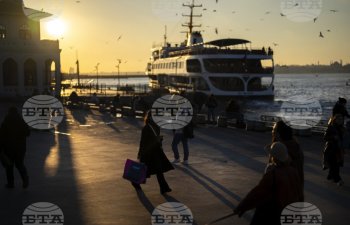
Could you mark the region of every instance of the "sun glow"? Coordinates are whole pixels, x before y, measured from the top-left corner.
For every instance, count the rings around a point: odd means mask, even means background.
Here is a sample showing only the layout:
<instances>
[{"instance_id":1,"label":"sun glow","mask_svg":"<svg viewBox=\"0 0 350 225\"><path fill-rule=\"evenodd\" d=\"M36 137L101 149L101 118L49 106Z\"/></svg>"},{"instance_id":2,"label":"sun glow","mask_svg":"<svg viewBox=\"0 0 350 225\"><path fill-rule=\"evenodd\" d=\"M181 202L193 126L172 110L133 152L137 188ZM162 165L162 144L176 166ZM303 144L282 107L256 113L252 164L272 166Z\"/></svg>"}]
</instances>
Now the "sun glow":
<instances>
[{"instance_id":1,"label":"sun glow","mask_svg":"<svg viewBox=\"0 0 350 225\"><path fill-rule=\"evenodd\" d=\"M66 24L60 19L53 19L55 20L51 20L46 23L46 29L49 34L57 38L59 38L63 36L66 30Z\"/></svg>"}]
</instances>

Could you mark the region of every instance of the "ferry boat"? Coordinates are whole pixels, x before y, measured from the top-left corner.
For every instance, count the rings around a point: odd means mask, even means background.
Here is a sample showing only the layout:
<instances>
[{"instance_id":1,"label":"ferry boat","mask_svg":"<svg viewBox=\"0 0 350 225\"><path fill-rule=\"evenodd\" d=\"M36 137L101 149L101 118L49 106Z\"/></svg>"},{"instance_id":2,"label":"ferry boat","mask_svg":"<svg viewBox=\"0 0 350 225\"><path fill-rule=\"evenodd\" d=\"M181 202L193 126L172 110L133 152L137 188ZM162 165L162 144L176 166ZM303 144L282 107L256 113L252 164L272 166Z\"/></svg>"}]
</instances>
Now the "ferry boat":
<instances>
[{"instance_id":1,"label":"ferry boat","mask_svg":"<svg viewBox=\"0 0 350 225\"><path fill-rule=\"evenodd\" d=\"M195 1L192 0L192 4L183 4L184 7L189 7L190 11L189 18L189 22L182 25L188 28L187 35L187 39L182 43L173 45L167 42L167 37L165 32L163 45L152 48L152 54L147 66L146 73L149 78L149 87L152 89L168 89L171 93L192 92L202 92L208 95L213 94L216 96L224 96L229 97L238 96L256 97L254 96L270 97L274 97L274 67L273 52L271 48L267 50L263 48L257 49L252 49L250 41L243 39L235 39L231 38L214 40L205 43L200 31L195 31L194 27L200 27L200 25L194 25L192 18L202 16L194 14L194 9L203 5L195 5Z\"/></svg>"}]
</instances>

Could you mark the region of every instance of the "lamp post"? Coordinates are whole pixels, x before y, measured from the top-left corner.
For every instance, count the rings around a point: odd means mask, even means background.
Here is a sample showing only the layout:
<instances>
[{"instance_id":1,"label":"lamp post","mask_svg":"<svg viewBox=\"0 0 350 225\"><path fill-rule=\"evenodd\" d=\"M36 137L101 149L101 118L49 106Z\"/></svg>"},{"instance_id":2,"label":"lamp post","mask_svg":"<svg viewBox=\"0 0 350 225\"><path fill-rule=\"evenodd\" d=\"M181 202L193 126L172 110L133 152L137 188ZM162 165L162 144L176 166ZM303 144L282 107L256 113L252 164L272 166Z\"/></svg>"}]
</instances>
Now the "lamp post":
<instances>
[{"instance_id":1,"label":"lamp post","mask_svg":"<svg viewBox=\"0 0 350 225\"><path fill-rule=\"evenodd\" d=\"M116 66L117 70L118 69L117 73L118 77L118 89L120 86L120 65L122 61L121 59L117 59L117 63L118 63Z\"/></svg>"},{"instance_id":2,"label":"lamp post","mask_svg":"<svg viewBox=\"0 0 350 225\"><path fill-rule=\"evenodd\" d=\"M98 82L99 76L98 72L98 68L100 64L101 63L97 63L96 67L95 65L97 80L96 87L96 91L98 91L99 87Z\"/></svg>"}]
</instances>

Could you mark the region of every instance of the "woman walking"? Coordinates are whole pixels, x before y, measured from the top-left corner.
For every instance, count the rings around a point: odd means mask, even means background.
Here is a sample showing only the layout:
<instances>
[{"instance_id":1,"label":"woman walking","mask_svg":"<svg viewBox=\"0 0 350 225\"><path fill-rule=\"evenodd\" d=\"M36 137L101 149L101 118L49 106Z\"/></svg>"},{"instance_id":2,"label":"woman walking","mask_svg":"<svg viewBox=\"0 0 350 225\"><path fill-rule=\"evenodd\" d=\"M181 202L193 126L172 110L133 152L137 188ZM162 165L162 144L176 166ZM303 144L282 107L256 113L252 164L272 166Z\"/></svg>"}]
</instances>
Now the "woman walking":
<instances>
[{"instance_id":1,"label":"woman walking","mask_svg":"<svg viewBox=\"0 0 350 225\"><path fill-rule=\"evenodd\" d=\"M280 218L282 210L291 203L303 201L303 195L297 170L288 164L290 162L287 149L281 142L274 142L269 150L271 162L268 167L266 172L263 176L258 185L249 192L246 197L242 199L238 206L234 209L234 213L240 217L247 211L255 208L256 209L253 217L249 225L280 225Z\"/></svg>"},{"instance_id":2,"label":"woman walking","mask_svg":"<svg viewBox=\"0 0 350 225\"><path fill-rule=\"evenodd\" d=\"M344 128L343 126L344 122L344 118L342 114L337 114L331 118L328 124L328 127L326 131L324 137L325 142L326 140L325 148L323 152L323 169L330 169L327 178L328 180L332 180L340 186L344 184L344 183L340 176L340 167L342 167L344 162L344 155L343 142Z\"/></svg>"},{"instance_id":3,"label":"woman walking","mask_svg":"<svg viewBox=\"0 0 350 225\"><path fill-rule=\"evenodd\" d=\"M156 174L159 185L161 194L164 194L172 191L166 181L163 173L174 169L174 168L167 158L163 151L162 146L162 136L160 136L160 129L157 124L153 121L152 116L150 110L146 115L144 122L145 122L145 126L143 127L141 137L138 155L139 162L145 163L147 167L147 177L149 177ZM141 190L141 186L138 184L132 183L136 190Z\"/></svg>"},{"instance_id":4,"label":"woman walking","mask_svg":"<svg viewBox=\"0 0 350 225\"><path fill-rule=\"evenodd\" d=\"M291 127L290 127L282 121L279 121L275 123L275 124L272 131L272 143L276 142L280 142L284 144L287 148L289 157L291 161L290 165L297 169L300 179L302 187L304 186L304 154L299 144L293 134L293 131Z\"/></svg>"}]
</instances>

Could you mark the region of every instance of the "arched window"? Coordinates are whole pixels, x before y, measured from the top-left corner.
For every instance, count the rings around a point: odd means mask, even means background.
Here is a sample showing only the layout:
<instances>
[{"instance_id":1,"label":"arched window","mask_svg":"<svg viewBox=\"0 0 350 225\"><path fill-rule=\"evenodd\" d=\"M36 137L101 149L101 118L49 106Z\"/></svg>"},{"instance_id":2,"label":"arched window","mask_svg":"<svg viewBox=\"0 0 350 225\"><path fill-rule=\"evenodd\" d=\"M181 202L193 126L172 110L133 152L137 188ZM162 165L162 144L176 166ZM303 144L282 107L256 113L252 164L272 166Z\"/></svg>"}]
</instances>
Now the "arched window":
<instances>
[{"instance_id":1,"label":"arched window","mask_svg":"<svg viewBox=\"0 0 350 225\"><path fill-rule=\"evenodd\" d=\"M25 24L26 25L22 25L19 30L19 35L21 39L27 40L31 39L32 36L31 33L29 26Z\"/></svg>"},{"instance_id":2,"label":"arched window","mask_svg":"<svg viewBox=\"0 0 350 225\"><path fill-rule=\"evenodd\" d=\"M6 29L6 27L2 25L0 25L0 39L5 39L7 34Z\"/></svg>"},{"instance_id":3,"label":"arched window","mask_svg":"<svg viewBox=\"0 0 350 225\"><path fill-rule=\"evenodd\" d=\"M12 59L7 59L3 64L3 82L4 86L14 86L18 85L18 72L17 63Z\"/></svg>"},{"instance_id":4,"label":"arched window","mask_svg":"<svg viewBox=\"0 0 350 225\"><path fill-rule=\"evenodd\" d=\"M31 59L28 59L24 64L24 85L27 86L35 86L37 83L37 69L35 61Z\"/></svg>"}]
</instances>

